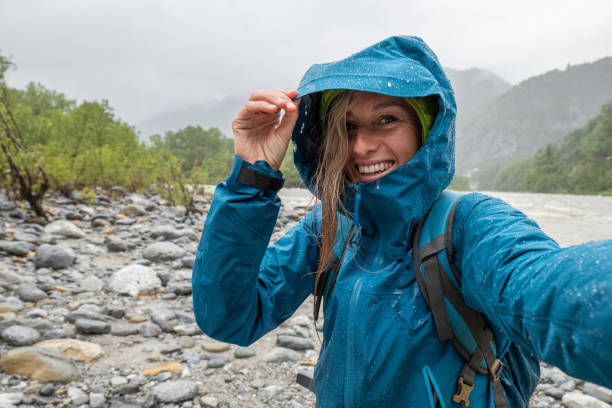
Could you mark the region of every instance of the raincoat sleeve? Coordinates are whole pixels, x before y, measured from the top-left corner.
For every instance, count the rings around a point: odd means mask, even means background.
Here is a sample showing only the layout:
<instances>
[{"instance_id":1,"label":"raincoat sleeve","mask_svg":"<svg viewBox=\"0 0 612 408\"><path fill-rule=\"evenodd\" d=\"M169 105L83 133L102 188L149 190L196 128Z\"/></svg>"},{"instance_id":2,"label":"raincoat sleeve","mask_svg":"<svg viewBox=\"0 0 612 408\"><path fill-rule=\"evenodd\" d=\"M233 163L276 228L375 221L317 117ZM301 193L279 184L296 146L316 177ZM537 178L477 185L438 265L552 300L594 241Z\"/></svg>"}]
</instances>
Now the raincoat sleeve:
<instances>
[{"instance_id":1,"label":"raincoat sleeve","mask_svg":"<svg viewBox=\"0 0 612 408\"><path fill-rule=\"evenodd\" d=\"M588 243L562 248L542 231L534 221L529 219L522 213L500 200L477 194L471 194L463 198L457 209L454 227L455 262L461 269L463 294L468 305L485 313L495 331L500 331L521 347L570 374L612 388L612 240Z\"/></svg>"},{"instance_id":2,"label":"raincoat sleeve","mask_svg":"<svg viewBox=\"0 0 612 408\"><path fill-rule=\"evenodd\" d=\"M314 284L313 274L318 256L318 249L312 233L308 216L268 248L280 207L280 200L276 191L254 188L237 180L243 165L267 177L278 178L283 177L264 162L248 163L236 156L232 173L227 180L218 185L207 217L197 252L192 277L194 311L198 325L206 334L218 340L243 345L249 345L290 317L308 295L313 292Z\"/></svg>"}]
</instances>

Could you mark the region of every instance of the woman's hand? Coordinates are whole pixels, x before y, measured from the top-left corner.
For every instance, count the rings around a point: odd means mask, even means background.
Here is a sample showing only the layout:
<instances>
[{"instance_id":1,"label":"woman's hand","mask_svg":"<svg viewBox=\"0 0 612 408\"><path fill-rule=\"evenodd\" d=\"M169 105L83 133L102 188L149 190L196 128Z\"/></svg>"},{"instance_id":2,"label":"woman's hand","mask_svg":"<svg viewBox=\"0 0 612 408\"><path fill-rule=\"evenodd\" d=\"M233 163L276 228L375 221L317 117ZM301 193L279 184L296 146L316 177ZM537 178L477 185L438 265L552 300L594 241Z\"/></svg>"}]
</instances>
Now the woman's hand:
<instances>
[{"instance_id":1,"label":"woman's hand","mask_svg":"<svg viewBox=\"0 0 612 408\"><path fill-rule=\"evenodd\" d=\"M235 154L252 164L259 160L264 160L273 168L278 171L287 149L298 115L298 109L299 101L291 101L299 93L295 90L288 90L276 89L277 90L256 91L252 93L249 99L232 121L232 128L234 136L234 142ZM280 121L281 109L284 110L284 116Z\"/></svg>"}]
</instances>

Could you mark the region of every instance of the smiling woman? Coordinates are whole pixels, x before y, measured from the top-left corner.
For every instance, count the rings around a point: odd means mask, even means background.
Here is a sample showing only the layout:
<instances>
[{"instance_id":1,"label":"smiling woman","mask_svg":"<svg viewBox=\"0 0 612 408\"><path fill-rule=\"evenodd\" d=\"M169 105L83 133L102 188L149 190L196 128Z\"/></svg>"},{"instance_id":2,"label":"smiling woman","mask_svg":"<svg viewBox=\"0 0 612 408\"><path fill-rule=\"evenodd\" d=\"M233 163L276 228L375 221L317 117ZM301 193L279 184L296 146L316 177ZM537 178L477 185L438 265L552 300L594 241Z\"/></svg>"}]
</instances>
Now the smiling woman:
<instances>
[{"instance_id":1,"label":"smiling woman","mask_svg":"<svg viewBox=\"0 0 612 408\"><path fill-rule=\"evenodd\" d=\"M453 178L456 110L453 90L435 54L417 37L392 37L336 62L314 65L305 74L297 90L255 91L233 120L236 156L231 176L217 187L206 221L193 269L193 302L197 322L205 333L217 339L243 345L250 344L285 321L311 293L315 295L314 320L323 303L323 343L315 370L314 387L318 407L450 407L462 406L494 408L526 407L539 377L538 359L556 365L571 375L612 387L612 355L608 352L612 339L612 240L561 248L526 216L501 200L475 193L465 195L444 191ZM268 247L281 204L277 193L284 183L279 168L291 139L294 145L294 161L305 184L321 202L278 241ZM470 345L451 335L458 329L474 336ZM433 266L434 258L448 267ZM453 210L445 204L453 196ZM447 288L455 288L449 301Z\"/></svg>"}]
</instances>

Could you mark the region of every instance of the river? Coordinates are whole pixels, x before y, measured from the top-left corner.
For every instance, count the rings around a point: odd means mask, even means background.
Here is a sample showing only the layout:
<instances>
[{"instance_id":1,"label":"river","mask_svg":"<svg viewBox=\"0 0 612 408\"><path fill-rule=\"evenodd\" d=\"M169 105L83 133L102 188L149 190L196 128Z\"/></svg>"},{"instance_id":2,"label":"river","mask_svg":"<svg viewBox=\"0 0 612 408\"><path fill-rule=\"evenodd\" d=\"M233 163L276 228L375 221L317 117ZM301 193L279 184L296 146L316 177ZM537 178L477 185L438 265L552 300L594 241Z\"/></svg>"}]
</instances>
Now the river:
<instances>
[{"instance_id":1,"label":"river","mask_svg":"<svg viewBox=\"0 0 612 408\"><path fill-rule=\"evenodd\" d=\"M612 239L612 197L572 195L495 192L486 192L484 193L504 200L536 221L545 232L556 240L563 247L595 240ZM290 206L311 202L312 196L308 190L294 188L290 189L282 189L280 195L283 202Z\"/></svg>"}]
</instances>

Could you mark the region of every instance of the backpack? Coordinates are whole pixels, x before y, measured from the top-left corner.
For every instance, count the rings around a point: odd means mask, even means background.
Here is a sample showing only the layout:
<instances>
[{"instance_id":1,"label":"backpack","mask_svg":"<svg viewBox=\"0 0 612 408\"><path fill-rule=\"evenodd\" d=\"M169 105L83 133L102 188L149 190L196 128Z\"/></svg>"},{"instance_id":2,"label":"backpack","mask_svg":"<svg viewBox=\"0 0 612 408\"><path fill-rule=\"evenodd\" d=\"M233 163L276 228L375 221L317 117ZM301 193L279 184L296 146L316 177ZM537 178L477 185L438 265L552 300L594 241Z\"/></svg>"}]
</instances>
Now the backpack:
<instances>
[{"instance_id":1,"label":"backpack","mask_svg":"<svg viewBox=\"0 0 612 408\"><path fill-rule=\"evenodd\" d=\"M413 260L416 279L424 299L432 314L438 337L442 341L451 341L454 346L465 362L457 381L457 391L452 397L452 401L468 407L470 403L469 396L474 387L474 378L476 374L489 375L492 382L493 395L496 408L509 408L500 379L503 364L496 356L495 339L482 314L466 305L461 294L461 277L453 262L452 231L455 210L463 194L452 190L445 190L422 220L418 223L413 239ZM316 294L330 294L335 283L341 261L346 250L346 243L350 242L354 231L352 226L346 217L339 215L337 233L332 256L315 290ZM312 379L299 372L295 381L314 392ZM440 406L435 393L429 396L433 406ZM318 316L320 301L315 306L315 321Z\"/></svg>"}]
</instances>

